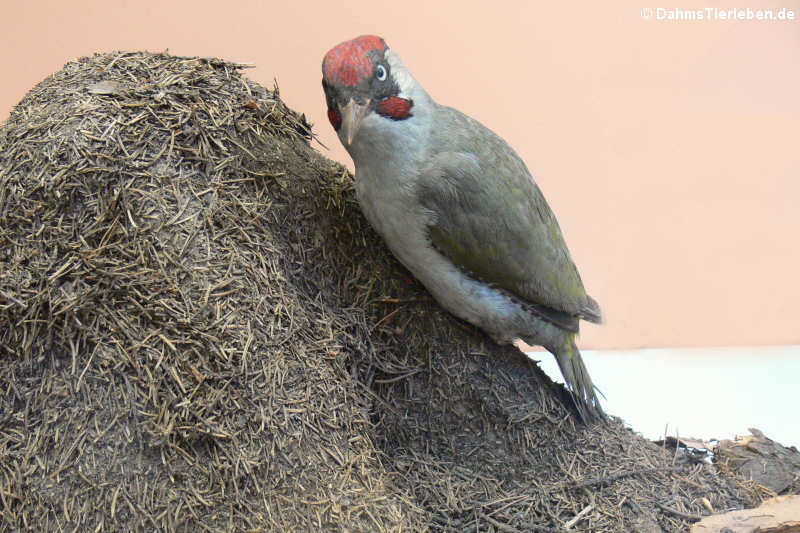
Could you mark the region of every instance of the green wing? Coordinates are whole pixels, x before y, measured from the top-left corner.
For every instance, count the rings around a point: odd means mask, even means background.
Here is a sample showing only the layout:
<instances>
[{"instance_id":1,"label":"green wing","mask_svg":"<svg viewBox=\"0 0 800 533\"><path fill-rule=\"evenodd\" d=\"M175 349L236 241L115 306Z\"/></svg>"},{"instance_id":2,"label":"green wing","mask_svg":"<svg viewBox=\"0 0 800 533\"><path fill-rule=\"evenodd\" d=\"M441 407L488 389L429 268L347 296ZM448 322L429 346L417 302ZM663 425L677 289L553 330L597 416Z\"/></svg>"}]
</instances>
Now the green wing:
<instances>
[{"instance_id":1,"label":"green wing","mask_svg":"<svg viewBox=\"0 0 800 533\"><path fill-rule=\"evenodd\" d=\"M555 217L522 161L501 139L475 122L458 113L466 128L481 128L484 133L482 145L465 146L475 151L453 151L441 152L430 158L417 183L419 200L431 213L429 236L434 246L467 273L504 289L536 308L548 320L570 330L577 331L577 317L600 322L600 307L586 293L577 270L572 260ZM459 138L450 136L446 144L458 144Z\"/></svg>"}]
</instances>

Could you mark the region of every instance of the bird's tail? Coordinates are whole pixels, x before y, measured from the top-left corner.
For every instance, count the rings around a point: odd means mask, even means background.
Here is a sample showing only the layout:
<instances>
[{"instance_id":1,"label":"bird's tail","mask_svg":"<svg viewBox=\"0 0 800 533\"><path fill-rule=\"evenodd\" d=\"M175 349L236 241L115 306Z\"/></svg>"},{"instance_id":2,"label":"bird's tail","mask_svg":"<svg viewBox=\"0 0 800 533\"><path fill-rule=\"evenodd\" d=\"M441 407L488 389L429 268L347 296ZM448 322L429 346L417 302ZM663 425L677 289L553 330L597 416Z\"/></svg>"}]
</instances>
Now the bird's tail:
<instances>
[{"instance_id":1,"label":"bird's tail","mask_svg":"<svg viewBox=\"0 0 800 533\"><path fill-rule=\"evenodd\" d=\"M561 348L553 352L579 415L585 424L605 420L605 416L595 392L596 389L585 366L580 353L575 343L575 334L567 334Z\"/></svg>"}]
</instances>

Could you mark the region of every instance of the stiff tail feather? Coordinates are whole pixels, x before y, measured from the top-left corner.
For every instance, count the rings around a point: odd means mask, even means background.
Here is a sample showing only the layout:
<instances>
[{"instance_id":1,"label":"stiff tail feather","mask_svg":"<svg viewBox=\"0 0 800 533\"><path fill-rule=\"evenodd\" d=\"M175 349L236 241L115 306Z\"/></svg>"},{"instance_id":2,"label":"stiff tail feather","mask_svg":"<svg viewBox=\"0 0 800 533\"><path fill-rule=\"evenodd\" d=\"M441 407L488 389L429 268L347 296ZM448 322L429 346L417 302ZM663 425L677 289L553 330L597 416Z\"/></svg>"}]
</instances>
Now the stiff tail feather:
<instances>
[{"instance_id":1,"label":"stiff tail feather","mask_svg":"<svg viewBox=\"0 0 800 533\"><path fill-rule=\"evenodd\" d=\"M595 393L596 389L585 366L580 353L575 343L575 335L568 334L561 348L553 352L579 415L584 423L589 423L605 420L606 416Z\"/></svg>"}]
</instances>

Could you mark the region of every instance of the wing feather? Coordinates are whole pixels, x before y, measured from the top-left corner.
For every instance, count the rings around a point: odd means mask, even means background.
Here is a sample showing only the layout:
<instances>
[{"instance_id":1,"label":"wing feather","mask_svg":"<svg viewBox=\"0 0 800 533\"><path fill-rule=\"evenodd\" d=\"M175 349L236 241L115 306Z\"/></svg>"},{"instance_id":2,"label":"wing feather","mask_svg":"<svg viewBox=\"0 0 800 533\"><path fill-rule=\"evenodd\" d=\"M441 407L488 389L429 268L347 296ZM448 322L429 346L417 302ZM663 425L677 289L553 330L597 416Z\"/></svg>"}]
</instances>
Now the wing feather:
<instances>
[{"instance_id":1,"label":"wing feather","mask_svg":"<svg viewBox=\"0 0 800 533\"><path fill-rule=\"evenodd\" d=\"M431 155L417 182L417 193L420 201L430 212L429 236L433 245L460 268L486 282L501 288L534 307L534 311L565 329L573 330L569 316L600 322L600 309L596 302L587 295L577 270L572 260L556 219L523 162L505 142L480 124L452 109L443 108L457 123L456 133L439 139L439 144L451 149ZM475 143L476 132L484 142Z\"/></svg>"}]
</instances>

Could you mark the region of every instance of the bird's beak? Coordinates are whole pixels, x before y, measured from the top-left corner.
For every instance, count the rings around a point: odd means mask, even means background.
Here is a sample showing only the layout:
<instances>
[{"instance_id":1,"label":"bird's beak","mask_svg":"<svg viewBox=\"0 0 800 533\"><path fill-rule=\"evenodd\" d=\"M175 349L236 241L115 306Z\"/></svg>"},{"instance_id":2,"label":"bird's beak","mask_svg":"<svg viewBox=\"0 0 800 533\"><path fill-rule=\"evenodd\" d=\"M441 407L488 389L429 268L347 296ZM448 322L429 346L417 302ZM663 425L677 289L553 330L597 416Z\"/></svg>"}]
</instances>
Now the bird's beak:
<instances>
[{"instance_id":1,"label":"bird's beak","mask_svg":"<svg viewBox=\"0 0 800 533\"><path fill-rule=\"evenodd\" d=\"M370 104L370 99L362 103L357 103L351 98L346 105L342 109L342 117L341 134L347 146L350 146L356 134L360 128L362 121L366 115Z\"/></svg>"}]
</instances>

